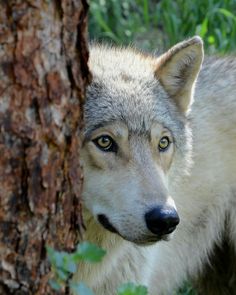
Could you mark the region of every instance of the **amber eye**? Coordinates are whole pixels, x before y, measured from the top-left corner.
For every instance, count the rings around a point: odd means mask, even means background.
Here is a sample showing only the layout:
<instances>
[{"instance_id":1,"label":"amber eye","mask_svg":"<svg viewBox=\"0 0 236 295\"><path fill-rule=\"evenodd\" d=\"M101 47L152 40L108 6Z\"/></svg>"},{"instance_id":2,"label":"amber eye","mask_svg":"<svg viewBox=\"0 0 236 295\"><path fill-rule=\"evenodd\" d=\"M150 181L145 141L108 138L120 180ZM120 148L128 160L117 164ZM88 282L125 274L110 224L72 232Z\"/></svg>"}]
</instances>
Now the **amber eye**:
<instances>
[{"instance_id":1,"label":"amber eye","mask_svg":"<svg viewBox=\"0 0 236 295\"><path fill-rule=\"evenodd\" d=\"M168 137L166 136L165 136L161 138L159 142L158 149L159 147L159 151L164 151L169 147L170 141Z\"/></svg>"},{"instance_id":2,"label":"amber eye","mask_svg":"<svg viewBox=\"0 0 236 295\"><path fill-rule=\"evenodd\" d=\"M117 146L115 142L110 136L106 135L102 135L93 140L93 141L97 147L103 151L108 152L116 152L117 150Z\"/></svg>"}]
</instances>

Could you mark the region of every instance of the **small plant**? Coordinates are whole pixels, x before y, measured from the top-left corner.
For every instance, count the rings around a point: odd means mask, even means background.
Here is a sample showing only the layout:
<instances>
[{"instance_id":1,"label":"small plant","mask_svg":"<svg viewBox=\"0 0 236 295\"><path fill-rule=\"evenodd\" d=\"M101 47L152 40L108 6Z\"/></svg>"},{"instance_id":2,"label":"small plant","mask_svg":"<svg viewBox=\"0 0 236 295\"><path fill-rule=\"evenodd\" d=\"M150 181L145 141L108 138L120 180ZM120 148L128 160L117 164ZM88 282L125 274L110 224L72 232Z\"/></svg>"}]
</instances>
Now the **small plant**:
<instances>
[{"instance_id":1,"label":"small plant","mask_svg":"<svg viewBox=\"0 0 236 295\"><path fill-rule=\"evenodd\" d=\"M68 284L70 288L74 291L75 294L84 295L91 295L93 294L85 284L81 283L77 284L71 281L71 277L77 270L78 263L82 261L86 261L91 263L95 263L101 261L104 256L106 252L102 249L93 244L87 242L83 242L77 246L76 251L72 253L68 253L64 251L57 251L50 247L47 247L47 251L53 273L54 273L54 278L49 281L51 288L57 291L61 290L63 288Z\"/></svg>"},{"instance_id":2,"label":"small plant","mask_svg":"<svg viewBox=\"0 0 236 295\"><path fill-rule=\"evenodd\" d=\"M71 280L72 276L77 270L79 262L83 262L94 263L100 262L104 256L106 252L102 249L95 245L88 242L83 242L78 245L76 251L72 253L68 253L64 251L57 251L50 247L47 247L48 258L49 258L51 264L51 268L54 275L54 278L49 281L50 287L56 291L60 291L64 289L67 284L74 294L79 295L95 295L83 282L76 283ZM132 283L128 283L121 286L117 291L117 295L148 295L147 288L143 286L136 286Z\"/></svg>"},{"instance_id":3,"label":"small plant","mask_svg":"<svg viewBox=\"0 0 236 295\"><path fill-rule=\"evenodd\" d=\"M147 288L143 286L136 286L132 283L128 283L123 285L118 289L118 291L117 295L147 295L148 293Z\"/></svg>"}]
</instances>

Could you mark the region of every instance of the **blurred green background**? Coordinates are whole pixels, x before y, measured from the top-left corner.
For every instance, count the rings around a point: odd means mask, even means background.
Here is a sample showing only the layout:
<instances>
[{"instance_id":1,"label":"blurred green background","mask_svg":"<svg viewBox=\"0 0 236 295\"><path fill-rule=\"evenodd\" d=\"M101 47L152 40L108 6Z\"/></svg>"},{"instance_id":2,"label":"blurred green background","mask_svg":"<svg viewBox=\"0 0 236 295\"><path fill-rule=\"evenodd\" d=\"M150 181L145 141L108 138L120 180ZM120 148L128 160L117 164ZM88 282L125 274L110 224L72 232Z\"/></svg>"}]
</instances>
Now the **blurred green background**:
<instances>
[{"instance_id":1,"label":"blurred green background","mask_svg":"<svg viewBox=\"0 0 236 295\"><path fill-rule=\"evenodd\" d=\"M190 0L155 0L126 0L122 1L116 0L90 0L89 32L90 38L99 42L103 41L120 45L134 45L146 51L154 51L161 52L180 41L197 34L203 38L207 54L224 54L232 52L236 52L236 0L200 0L196 1ZM173 295L196 295L194 291L188 284L175 293L173 290Z\"/></svg>"},{"instance_id":2,"label":"blurred green background","mask_svg":"<svg viewBox=\"0 0 236 295\"><path fill-rule=\"evenodd\" d=\"M105 40L117 44L127 45L132 44L147 51L156 50L161 52L165 49L186 38L196 34L201 36L204 40L205 46L207 53L219 53L223 54L229 52L236 51L236 0L200 0L196 1L186 0L155 0L126 0L122 1L116 0L90 0L90 9L89 28L90 38L98 41Z\"/></svg>"}]
</instances>

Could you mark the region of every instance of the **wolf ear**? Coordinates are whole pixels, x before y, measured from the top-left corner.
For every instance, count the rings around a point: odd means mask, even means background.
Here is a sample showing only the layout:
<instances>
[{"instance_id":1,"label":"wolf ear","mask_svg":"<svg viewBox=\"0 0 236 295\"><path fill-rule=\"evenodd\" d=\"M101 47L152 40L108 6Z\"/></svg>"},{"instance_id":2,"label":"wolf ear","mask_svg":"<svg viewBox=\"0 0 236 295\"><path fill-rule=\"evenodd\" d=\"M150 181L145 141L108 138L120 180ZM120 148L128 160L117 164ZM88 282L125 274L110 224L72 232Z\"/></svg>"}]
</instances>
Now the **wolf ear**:
<instances>
[{"instance_id":1,"label":"wolf ear","mask_svg":"<svg viewBox=\"0 0 236 295\"><path fill-rule=\"evenodd\" d=\"M203 57L203 43L200 37L196 36L186 41L179 43L158 58L157 65L155 73L157 78L160 82L169 95L174 99L177 105L182 112L186 113L191 103L194 90L194 85L198 75L202 63Z\"/></svg>"}]
</instances>

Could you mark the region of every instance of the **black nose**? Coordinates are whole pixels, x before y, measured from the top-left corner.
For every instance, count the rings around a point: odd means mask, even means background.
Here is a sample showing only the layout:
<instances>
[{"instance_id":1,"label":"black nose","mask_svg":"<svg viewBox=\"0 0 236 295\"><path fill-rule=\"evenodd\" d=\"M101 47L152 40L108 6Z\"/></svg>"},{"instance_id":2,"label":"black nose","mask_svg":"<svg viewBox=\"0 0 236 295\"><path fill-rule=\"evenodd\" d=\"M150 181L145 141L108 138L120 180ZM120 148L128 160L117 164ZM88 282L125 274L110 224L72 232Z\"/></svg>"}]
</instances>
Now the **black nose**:
<instances>
[{"instance_id":1,"label":"black nose","mask_svg":"<svg viewBox=\"0 0 236 295\"><path fill-rule=\"evenodd\" d=\"M161 206L159 206L154 208L145 214L145 219L148 229L153 233L160 236L164 235L169 234L174 231L180 220L179 219L178 213L176 211L173 207Z\"/></svg>"}]
</instances>

